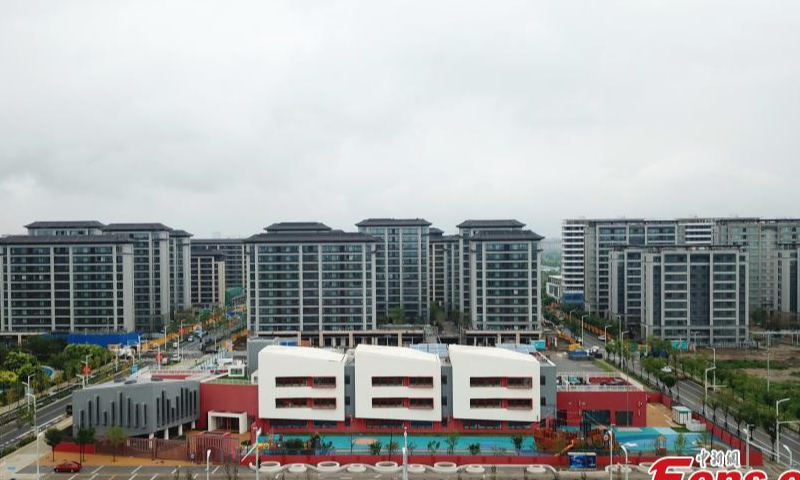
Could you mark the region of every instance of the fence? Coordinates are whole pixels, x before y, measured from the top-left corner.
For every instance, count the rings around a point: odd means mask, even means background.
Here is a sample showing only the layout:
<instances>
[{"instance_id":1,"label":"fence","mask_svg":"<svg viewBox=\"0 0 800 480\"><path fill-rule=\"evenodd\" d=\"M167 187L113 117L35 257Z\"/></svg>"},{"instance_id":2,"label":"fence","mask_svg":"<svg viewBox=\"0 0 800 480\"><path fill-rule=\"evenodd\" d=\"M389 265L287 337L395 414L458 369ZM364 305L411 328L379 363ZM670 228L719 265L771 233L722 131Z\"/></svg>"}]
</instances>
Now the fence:
<instances>
[{"instance_id":1,"label":"fence","mask_svg":"<svg viewBox=\"0 0 800 480\"><path fill-rule=\"evenodd\" d=\"M179 440L170 440L155 438L151 439L145 438L129 438L115 449L107 440L100 440L95 445L95 452L101 454L168 460L176 460L205 462L207 451L211 451L211 461L218 463L237 463L242 453L237 439L229 437L212 435L191 435L187 439Z\"/></svg>"}]
</instances>

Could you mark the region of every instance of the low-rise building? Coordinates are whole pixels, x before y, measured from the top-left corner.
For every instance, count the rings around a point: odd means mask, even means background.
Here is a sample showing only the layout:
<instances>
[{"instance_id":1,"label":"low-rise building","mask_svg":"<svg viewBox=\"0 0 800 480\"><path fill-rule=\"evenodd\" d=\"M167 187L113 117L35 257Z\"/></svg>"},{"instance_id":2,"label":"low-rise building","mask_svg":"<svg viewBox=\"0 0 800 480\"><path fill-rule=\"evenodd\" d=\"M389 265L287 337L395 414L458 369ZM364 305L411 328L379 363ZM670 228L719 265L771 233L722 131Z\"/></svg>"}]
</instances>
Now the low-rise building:
<instances>
[{"instance_id":1,"label":"low-rise building","mask_svg":"<svg viewBox=\"0 0 800 480\"><path fill-rule=\"evenodd\" d=\"M563 277L560 275L550 275L547 280L546 285L546 291L547 295L557 300L561 302L564 290Z\"/></svg>"}]
</instances>

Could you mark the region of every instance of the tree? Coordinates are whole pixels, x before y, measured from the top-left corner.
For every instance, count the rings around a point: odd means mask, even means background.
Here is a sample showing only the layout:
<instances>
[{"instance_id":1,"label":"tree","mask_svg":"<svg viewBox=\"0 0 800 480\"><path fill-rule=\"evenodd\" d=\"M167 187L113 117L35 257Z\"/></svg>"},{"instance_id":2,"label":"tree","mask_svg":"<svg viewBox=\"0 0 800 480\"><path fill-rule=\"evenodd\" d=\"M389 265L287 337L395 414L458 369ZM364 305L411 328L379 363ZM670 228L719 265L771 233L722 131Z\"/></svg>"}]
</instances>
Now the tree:
<instances>
[{"instance_id":1,"label":"tree","mask_svg":"<svg viewBox=\"0 0 800 480\"><path fill-rule=\"evenodd\" d=\"M677 381L676 377L674 375L670 374L665 374L661 379L663 383L671 396L672 391L671 393L672 388L676 385Z\"/></svg>"},{"instance_id":2,"label":"tree","mask_svg":"<svg viewBox=\"0 0 800 480\"><path fill-rule=\"evenodd\" d=\"M427 445L427 449L430 455L434 454L438 449L439 449L441 445L439 441L429 441Z\"/></svg>"},{"instance_id":3,"label":"tree","mask_svg":"<svg viewBox=\"0 0 800 480\"><path fill-rule=\"evenodd\" d=\"M460 436L458 433L455 432L448 435L446 439L447 449L448 453L452 455L454 452Z\"/></svg>"},{"instance_id":4,"label":"tree","mask_svg":"<svg viewBox=\"0 0 800 480\"><path fill-rule=\"evenodd\" d=\"M85 461L85 445L93 444L95 440L95 431L93 427L85 427L78 430L76 438L76 442L79 446L80 450L80 457L81 461Z\"/></svg>"},{"instance_id":5,"label":"tree","mask_svg":"<svg viewBox=\"0 0 800 480\"><path fill-rule=\"evenodd\" d=\"M106 439L112 448L112 461L115 461L116 457L117 450L120 445L124 444L128 437L124 430L119 426L111 426L106 432Z\"/></svg>"},{"instance_id":6,"label":"tree","mask_svg":"<svg viewBox=\"0 0 800 480\"><path fill-rule=\"evenodd\" d=\"M382 443L378 441L375 441L369 444L370 454L374 456L380 455L380 452L382 448Z\"/></svg>"},{"instance_id":7,"label":"tree","mask_svg":"<svg viewBox=\"0 0 800 480\"><path fill-rule=\"evenodd\" d=\"M387 452L389 456L389 457L393 456L396 452L398 448L398 443L394 441L392 441L387 444Z\"/></svg>"},{"instance_id":8,"label":"tree","mask_svg":"<svg viewBox=\"0 0 800 480\"><path fill-rule=\"evenodd\" d=\"M769 436L771 440L771 445L775 445L777 436L776 423L776 413L770 408L766 407L761 409L760 410L759 419L759 423L762 428Z\"/></svg>"},{"instance_id":9,"label":"tree","mask_svg":"<svg viewBox=\"0 0 800 480\"><path fill-rule=\"evenodd\" d=\"M54 455L55 449L62 441L64 436L62 431L56 428L51 428L45 431L45 443L51 447L53 462L54 460Z\"/></svg>"},{"instance_id":10,"label":"tree","mask_svg":"<svg viewBox=\"0 0 800 480\"><path fill-rule=\"evenodd\" d=\"M473 443L468 445L468 449L471 455L477 455L481 452L480 444L476 443Z\"/></svg>"},{"instance_id":11,"label":"tree","mask_svg":"<svg viewBox=\"0 0 800 480\"><path fill-rule=\"evenodd\" d=\"M519 434L516 434L510 437L514 446L518 453L522 449L524 440L524 436Z\"/></svg>"},{"instance_id":12,"label":"tree","mask_svg":"<svg viewBox=\"0 0 800 480\"><path fill-rule=\"evenodd\" d=\"M674 445L675 451L678 455L682 455L682 454L686 447L686 438L683 432L679 432L676 437L674 441Z\"/></svg>"},{"instance_id":13,"label":"tree","mask_svg":"<svg viewBox=\"0 0 800 480\"><path fill-rule=\"evenodd\" d=\"M406 320L405 319L405 312L403 306L395 306L389 311L389 316L393 324L398 325L404 324Z\"/></svg>"}]
</instances>

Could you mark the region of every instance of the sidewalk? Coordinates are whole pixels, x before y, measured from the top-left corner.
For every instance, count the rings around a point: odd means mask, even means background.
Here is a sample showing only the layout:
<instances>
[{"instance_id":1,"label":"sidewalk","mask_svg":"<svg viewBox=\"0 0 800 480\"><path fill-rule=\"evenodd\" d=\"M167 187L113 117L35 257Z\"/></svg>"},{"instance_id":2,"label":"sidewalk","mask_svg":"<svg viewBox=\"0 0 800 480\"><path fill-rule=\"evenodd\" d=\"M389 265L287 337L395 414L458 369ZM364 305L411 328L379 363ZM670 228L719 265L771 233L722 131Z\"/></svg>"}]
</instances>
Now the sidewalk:
<instances>
[{"instance_id":1,"label":"sidewalk","mask_svg":"<svg viewBox=\"0 0 800 480\"><path fill-rule=\"evenodd\" d=\"M37 442L35 441L27 445L4 457L0 458L0 466L4 478L14 478L21 479L36 477L33 475L17 474L24 468L35 464L37 456ZM49 454L51 449L45 442L43 436L38 439L39 445L39 457ZM56 425L57 428L62 429L69 427L72 423L72 417L63 420ZM43 470L44 462L41 462L42 467L39 468Z\"/></svg>"}]
</instances>

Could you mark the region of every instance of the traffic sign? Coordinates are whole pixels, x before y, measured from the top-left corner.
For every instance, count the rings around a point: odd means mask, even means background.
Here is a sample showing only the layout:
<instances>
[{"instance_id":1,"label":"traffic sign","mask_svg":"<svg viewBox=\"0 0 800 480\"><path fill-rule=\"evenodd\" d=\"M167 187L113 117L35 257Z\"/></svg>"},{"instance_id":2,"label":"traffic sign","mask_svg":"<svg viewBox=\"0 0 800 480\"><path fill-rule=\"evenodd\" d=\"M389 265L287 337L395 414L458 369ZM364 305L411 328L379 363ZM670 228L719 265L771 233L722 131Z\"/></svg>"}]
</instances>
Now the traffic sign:
<instances>
[{"instance_id":1,"label":"traffic sign","mask_svg":"<svg viewBox=\"0 0 800 480\"><path fill-rule=\"evenodd\" d=\"M82 373L85 375L89 375L91 372L91 368L88 364L84 364L82 369Z\"/></svg>"},{"instance_id":2,"label":"traffic sign","mask_svg":"<svg viewBox=\"0 0 800 480\"><path fill-rule=\"evenodd\" d=\"M163 358L163 356L161 352L158 352L155 357L157 362L161 362Z\"/></svg>"}]
</instances>

